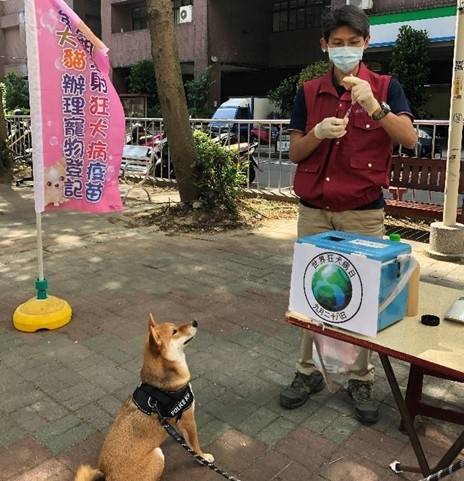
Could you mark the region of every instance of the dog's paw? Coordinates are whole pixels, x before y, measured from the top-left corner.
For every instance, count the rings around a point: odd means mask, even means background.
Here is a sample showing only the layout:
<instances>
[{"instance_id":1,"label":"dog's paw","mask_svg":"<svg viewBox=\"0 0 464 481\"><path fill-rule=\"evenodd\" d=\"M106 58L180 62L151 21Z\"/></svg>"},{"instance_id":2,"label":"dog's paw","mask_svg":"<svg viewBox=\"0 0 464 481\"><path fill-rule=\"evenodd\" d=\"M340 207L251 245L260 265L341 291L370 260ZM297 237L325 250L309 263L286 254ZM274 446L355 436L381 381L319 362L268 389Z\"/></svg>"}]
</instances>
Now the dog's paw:
<instances>
[{"instance_id":1,"label":"dog's paw","mask_svg":"<svg viewBox=\"0 0 464 481\"><path fill-rule=\"evenodd\" d=\"M215 459L213 455L208 453L204 453L203 456L204 459L209 463L213 463Z\"/></svg>"}]
</instances>

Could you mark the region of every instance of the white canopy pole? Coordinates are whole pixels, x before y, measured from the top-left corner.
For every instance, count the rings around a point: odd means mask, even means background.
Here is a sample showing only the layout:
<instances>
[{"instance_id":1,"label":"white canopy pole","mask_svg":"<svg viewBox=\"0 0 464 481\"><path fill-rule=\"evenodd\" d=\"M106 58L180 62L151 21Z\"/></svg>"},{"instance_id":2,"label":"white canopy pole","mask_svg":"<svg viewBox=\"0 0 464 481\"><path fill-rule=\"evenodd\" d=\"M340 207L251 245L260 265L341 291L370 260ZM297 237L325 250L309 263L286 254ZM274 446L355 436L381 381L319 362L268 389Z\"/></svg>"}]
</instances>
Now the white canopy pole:
<instances>
[{"instance_id":1,"label":"white canopy pole","mask_svg":"<svg viewBox=\"0 0 464 481\"><path fill-rule=\"evenodd\" d=\"M458 191L460 176L461 153L464 113L464 0L458 0L456 20L456 26L454 48L454 62L449 121L450 121L448 145L447 165L445 189L444 207L443 224L448 227L455 226L458 206Z\"/></svg>"},{"instance_id":2,"label":"white canopy pole","mask_svg":"<svg viewBox=\"0 0 464 481\"><path fill-rule=\"evenodd\" d=\"M433 258L450 261L464 261L464 225L456 222L457 214L460 176L461 150L462 135L464 120L464 0L457 0L457 7L452 84L450 107L448 151L447 156L447 167L445 184L443 222L435 222L431 224L429 246L426 252Z\"/></svg>"}]
</instances>

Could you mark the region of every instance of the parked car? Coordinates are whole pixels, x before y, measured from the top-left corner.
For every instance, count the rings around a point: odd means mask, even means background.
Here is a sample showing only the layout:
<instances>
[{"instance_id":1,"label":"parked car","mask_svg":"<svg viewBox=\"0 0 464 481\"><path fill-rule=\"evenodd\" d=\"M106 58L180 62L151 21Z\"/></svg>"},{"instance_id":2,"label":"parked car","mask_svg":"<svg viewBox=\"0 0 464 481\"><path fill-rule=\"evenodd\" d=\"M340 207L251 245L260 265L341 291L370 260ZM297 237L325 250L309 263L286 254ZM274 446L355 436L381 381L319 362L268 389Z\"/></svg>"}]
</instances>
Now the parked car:
<instances>
[{"instance_id":1,"label":"parked car","mask_svg":"<svg viewBox=\"0 0 464 481\"><path fill-rule=\"evenodd\" d=\"M250 140L258 142L259 144L266 145L275 144L279 135L279 130L276 126L272 125L260 125L260 126L252 128L250 132Z\"/></svg>"},{"instance_id":2,"label":"parked car","mask_svg":"<svg viewBox=\"0 0 464 481\"><path fill-rule=\"evenodd\" d=\"M433 158L441 158L445 141L445 139L436 133L435 136L435 146L433 146L433 128L428 126L420 126L418 129L418 140L415 148L413 149L401 148L401 155L412 157L418 156L419 157L432 157L432 149L433 151ZM399 146L395 145L393 152L395 155L399 155Z\"/></svg>"},{"instance_id":3,"label":"parked car","mask_svg":"<svg viewBox=\"0 0 464 481\"><path fill-rule=\"evenodd\" d=\"M253 120L260 120L269 118L273 110L273 106L269 98L249 97L244 98L231 98L219 106L214 113L211 121L208 127L212 132L222 132L231 131L238 135L243 139L247 139L251 129ZM234 122L233 120L249 120L250 124L246 122L242 123Z\"/></svg>"},{"instance_id":4,"label":"parked car","mask_svg":"<svg viewBox=\"0 0 464 481\"><path fill-rule=\"evenodd\" d=\"M276 143L276 150L275 148L276 154L280 152L285 155L289 155L290 143L290 130L287 128L283 128L278 136Z\"/></svg>"}]
</instances>

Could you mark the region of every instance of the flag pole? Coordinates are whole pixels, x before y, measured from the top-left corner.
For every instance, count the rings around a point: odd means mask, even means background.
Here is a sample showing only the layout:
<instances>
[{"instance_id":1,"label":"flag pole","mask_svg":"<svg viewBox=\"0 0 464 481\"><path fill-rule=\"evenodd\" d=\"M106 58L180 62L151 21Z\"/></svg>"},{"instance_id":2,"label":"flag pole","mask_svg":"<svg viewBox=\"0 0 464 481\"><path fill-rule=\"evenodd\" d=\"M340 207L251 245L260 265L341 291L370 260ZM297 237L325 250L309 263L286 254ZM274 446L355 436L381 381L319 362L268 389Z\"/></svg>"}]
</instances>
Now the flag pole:
<instances>
[{"instance_id":1,"label":"flag pole","mask_svg":"<svg viewBox=\"0 0 464 481\"><path fill-rule=\"evenodd\" d=\"M44 277L44 272L43 253L42 230L41 213L36 213L37 238L38 260L38 272L39 274L38 279L43 281Z\"/></svg>"},{"instance_id":2,"label":"flag pole","mask_svg":"<svg viewBox=\"0 0 464 481\"><path fill-rule=\"evenodd\" d=\"M36 282L37 295L37 299L43 300L48 298L47 294L48 282L44 276L43 246L42 235L42 216L40 212L36 212L36 219L37 241L38 268L38 278Z\"/></svg>"},{"instance_id":3,"label":"flag pole","mask_svg":"<svg viewBox=\"0 0 464 481\"><path fill-rule=\"evenodd\" d=\"M13 324L16 329L26 332L35 332L42 329L57 329L70 322L72 315L72 310L69 304L64 300L54 296L49 296L47 292L48 282L44 275L42 221L41 213L44 209L43 154L43 144L40 75L39 70L40 66L36 9L36 0L25 0L26 36L28 63L29 90L31 102L31 112L32 154L34 178L34 192L36 219L38 266L38 277L35 284L37 295L19 306L13 314Z\"/></svg>"}]
</instances>

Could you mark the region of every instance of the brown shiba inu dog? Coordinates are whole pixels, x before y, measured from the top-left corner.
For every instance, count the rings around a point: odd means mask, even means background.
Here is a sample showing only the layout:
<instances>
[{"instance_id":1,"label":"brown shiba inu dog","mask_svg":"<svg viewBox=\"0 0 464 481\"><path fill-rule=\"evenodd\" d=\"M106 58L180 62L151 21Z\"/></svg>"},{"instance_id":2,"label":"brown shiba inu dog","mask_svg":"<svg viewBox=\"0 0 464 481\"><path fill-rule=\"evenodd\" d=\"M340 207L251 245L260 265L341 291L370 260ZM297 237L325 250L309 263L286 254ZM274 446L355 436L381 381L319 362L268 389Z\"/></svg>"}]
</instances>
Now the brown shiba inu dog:
<instances>
[{"instance_id":1,"label":"brown shiba inu dog","mask_svg":"<svg viewBox=\"0 0 464 481\"><path fill-rule=\"evenodd\" d=\"M94 469L89 466L80 466L74 481L159 481L164 468L164 456L160 447L168 435L161 425L157 414L150 415L155 404L167 400L173 395L175 399L174 404L168 402L168 412L175 413L172 417L163 412L163 416L181 432L192 449L209 462L214 462L213 455L204 453L200 448L195 420L193 395L189 387L190 373L185 359L184 346L195 336L198 325L196 321L179 327L171 323L157 324L150 313L148 334L145 344L141 379L142 383L134 393L133 397L128 399L117 416L104 442L100 456L98 469ZM181 410L180 419L178 414Z\"/></svg>"}]
</instances>

